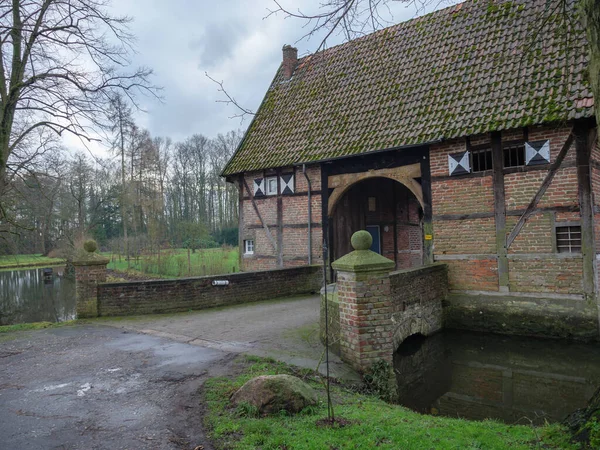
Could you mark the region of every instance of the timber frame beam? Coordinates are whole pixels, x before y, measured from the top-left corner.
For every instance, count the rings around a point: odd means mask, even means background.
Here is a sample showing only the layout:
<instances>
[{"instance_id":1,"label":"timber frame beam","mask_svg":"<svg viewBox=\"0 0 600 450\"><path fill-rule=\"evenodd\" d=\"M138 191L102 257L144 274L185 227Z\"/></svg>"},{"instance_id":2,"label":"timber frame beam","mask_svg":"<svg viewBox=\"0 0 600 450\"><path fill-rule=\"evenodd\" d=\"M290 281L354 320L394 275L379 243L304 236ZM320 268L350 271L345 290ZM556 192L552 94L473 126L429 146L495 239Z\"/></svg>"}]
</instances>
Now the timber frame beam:
<instances>
[{"instance_id":1,"label":"timber frame beam","mask_svg":"<svg viewBox=\"0 0 600 450\"><path fill-rule=\"evenodd\" d=\"M527 221L534 211L550 185L554 177L560 168L564 159L574 140L574 134L572 131L568 137L558 155L556 160L552 165L542 184L532 200L523 214L519 219L508 236L506 243L507 248L509 248L517 237Z\"/></svg>"}]
</instances>

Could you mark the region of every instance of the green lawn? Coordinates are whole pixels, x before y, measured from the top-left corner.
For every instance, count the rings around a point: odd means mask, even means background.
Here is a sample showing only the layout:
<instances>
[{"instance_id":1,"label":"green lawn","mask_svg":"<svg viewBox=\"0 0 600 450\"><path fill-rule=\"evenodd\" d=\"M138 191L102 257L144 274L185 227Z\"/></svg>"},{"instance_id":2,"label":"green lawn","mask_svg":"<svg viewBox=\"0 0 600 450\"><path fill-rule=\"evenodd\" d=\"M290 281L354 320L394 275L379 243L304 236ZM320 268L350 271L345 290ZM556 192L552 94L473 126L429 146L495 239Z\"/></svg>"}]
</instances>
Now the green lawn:
<instances>
[{"instance_id":1,"label":"green lawn","mask_svg":"<svg viewBox=\"0 0 600 450\"><path fill-rule=\"evenodd\" d=\"M180 277L214 275L239 272L238 248L230 248L201 249L190 253L188 262L188 249L177 249L163 250L160 255L150 255L130 260L129 269L140 273L162 277ZM128 262L123 256L109 253L102 253L111 260L107 268L124 272L128 270Z\"/></svg>"},{"instance_id":2,"label":"green lawn","mask_svg":"<svg viewBox=\"0 0 600 450\"><path fill-rule=\"evenodd\" d=\"M321 377L312 371L294 368L277 362L247 356L242 364L242 374L234 379L222 377L209 379L205 385L203 394L207 405L205 424L218 449L322 449L326 450L337 449L462 449L574 449L579 447L570 444L565 430L556 424L537 428L520 425L509 425L489 420L480 422L418 414L400 406L386 403L376 397L357 393L340 385L334 385L333 392L336 416L349 421L346 426L323 427L316 424L318 420L326 417L325 395ZM304 378L319 393L320 403L317 408L311 408L294 417L283 414L264 418L253 417L251 408L232 409L229 405L229 397L245 382L257 375L288 373Z\"/></svg>"},{"instance_id":3,"label":"green lawn","mask_svg":"<svg viewBox=\"0 0 600 450\"><path fill-rule=\"evenodd\" d=\"M51 258L42 256L38 254L33 254L31 255L4 255L0 256L0 269L7 269L19 267L36 266L42 266L59 265L64 263L64 260L57 258Z\"/></svg>"}]
</instances>

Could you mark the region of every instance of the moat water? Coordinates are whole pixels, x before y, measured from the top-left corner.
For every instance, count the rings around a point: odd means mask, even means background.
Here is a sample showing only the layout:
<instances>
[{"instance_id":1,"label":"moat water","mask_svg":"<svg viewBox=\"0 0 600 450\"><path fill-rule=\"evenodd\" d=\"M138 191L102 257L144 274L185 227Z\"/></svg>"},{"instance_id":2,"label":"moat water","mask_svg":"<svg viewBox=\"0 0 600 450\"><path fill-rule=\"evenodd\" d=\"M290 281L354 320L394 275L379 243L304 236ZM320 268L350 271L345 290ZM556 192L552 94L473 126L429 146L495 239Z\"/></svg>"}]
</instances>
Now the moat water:
<instances>
[{"instance_id":1,"label":"moat water","mask_svg":"<svg viewBox=\"0 0 600 450\"><path fill-rule=\"evenodd\" d=\"M24 270L0 271L0 325L4 325L44 321L53 322L60 322L75 319L75 281L64 277L64 267L54 267L51 274L44 274L44 269L40 268Z\"/></svg>"},{"instance_id":2,"label":"moat water","mask_svg":"<svg viewBox=\"0 0 600 450\"><path fill-rule=\"evenodd\" d=\"M444 331L428 338L419 335L408 338L400 347L394 356L394 365L398 387L400 403L418 412L477 420L496 419L507 423L536 424L561 421L572 411L584 407L600 385L600 345L540 339L454 331Z\"/></svg>"}]
</instances>

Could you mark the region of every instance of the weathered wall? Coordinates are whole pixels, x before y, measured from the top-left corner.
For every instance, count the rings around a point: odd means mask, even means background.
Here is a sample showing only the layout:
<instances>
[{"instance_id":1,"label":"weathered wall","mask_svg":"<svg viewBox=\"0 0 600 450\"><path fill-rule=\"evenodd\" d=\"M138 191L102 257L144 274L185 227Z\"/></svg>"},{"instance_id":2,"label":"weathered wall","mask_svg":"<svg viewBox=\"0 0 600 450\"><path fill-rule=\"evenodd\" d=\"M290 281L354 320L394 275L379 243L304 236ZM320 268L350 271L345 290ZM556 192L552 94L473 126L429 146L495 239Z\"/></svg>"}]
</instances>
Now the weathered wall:
<instances>
[{"instance_id":1,"label":"weathered wall","mask_svg":"<svg viewBox=\"0 0 600 450\"><path fill-rule=\"evenodd\" d=\"M444 303L444 328L467 329L477 331L530 336L565 338L583 340L596 340L598 336L598 315L596 306L593 302L575 298L542 298L538 295L531 296L481 295L472 295L460 293L450 293Z\"/></svg>"},{"instance_id":2,"label":"weathered wall","mask_svg":"<svg viewBox=\"0 0 600 450\"><path fill-rule=\"evenodd\" d=\"M79 256L76 261L69 261L67 264L67 273L74 275L75 281L76 311L76 318L98 317L98 292L97 288L98 284L106 281L107 272L106 268L108 260L96 254L89 255L85 253L83 257Z\"/></svg>"},{"instance_id":3,"label":"weathered wall","mask_svg":"<svg viewBox=\"0 0 600 450\"><path fill-rule=\"evenodd\" d=\"M393 334L393 348L396 349L407 337L419 333L427 337L442 329L442 303L448 292L448 270L446 265L438 263L417 268L401 270L390 274Z\"/></svg>"},{"instance_id":4,"label":"weathered wall","mask_svg":"<svg viewBox=\"0 0 600 450\"><path fill-rule=\"evenodd\" d=\"M309 293L318 292L322 279L319 266L305 266L298 268L290 268L259 272L248 272L207 277L118 283L106 283L98 286L98 315L105 316L164 313L202 309L271 299ZM229 280L229 286L212 286L214 280Z\"/></svg>"},{"instance_id":5,"label":"weathered wall","mask_svg":"<svg viewBox=\"0 0 600 450\"><path fill-rule=\"evenodd\" d=\"M242 181L240 191L240 216L239 220L240 236L240 267L245 271L267 270L276 268L308 265L308 184L301 168L296 167L273 171L253 172L244 174L249 193ZM321 196L321 175L319 166L307 167L306 173L311 183L311 224L312 264L318 264L322 259ZM253 182L255 178L264 178L282 173L294 172L294 194L283 194L253 197ZM243 240L253 239L255 244L254 254L249 255L244 254ZM265 224L269 231L265 231Z\"/></svg>"},{"instance_id":6,"label":"weathered wall","mask_svg":"<svg viewBox=\"0 0 600 450\"><path fill-rule=\"evenodd\" d=\"M456 140L432 146L430 155L431 163L435 261L448 263L450 289L457 291L483 291L512 293L535 292L554 294L583 294L583 266L581 253L559 254L556 248L555 227L557 223L568 222L580 223L578 179L576 163L576 144L572 144L561 166L536 209L508 250L506 282L502 282L499 244L511 231L540 188L550 168L550 164L535 166L503 167L501 174L504 187L505 235L497 236L495 211L499 208L494 199L494 175L492 170L451 177L448 173L448 155L467 150L466 140ZM527 141L550 140L551 164L555 161L572 128L564 127L530 127L527 131ZM500 146L507 142L524 141L524 130L510 130L501 133ZM471 145L487 144L492 148L492 136L487 134L470 137ZM596 177L600 181L600 171Z\"/></svg>"}]
</instances>

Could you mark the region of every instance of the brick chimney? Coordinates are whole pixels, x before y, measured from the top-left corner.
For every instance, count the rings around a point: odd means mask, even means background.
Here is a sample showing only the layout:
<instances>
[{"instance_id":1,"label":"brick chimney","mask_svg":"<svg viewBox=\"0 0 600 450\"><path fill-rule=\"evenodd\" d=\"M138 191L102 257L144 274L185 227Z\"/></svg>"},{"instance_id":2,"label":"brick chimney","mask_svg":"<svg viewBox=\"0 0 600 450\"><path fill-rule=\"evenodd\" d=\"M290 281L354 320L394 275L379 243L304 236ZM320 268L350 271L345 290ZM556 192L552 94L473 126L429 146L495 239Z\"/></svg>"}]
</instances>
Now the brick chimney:
<instances>
[{"instance_id":1,"label":"brick chimney","mask_svg":"<svg viewBox=\"0 0 600 450\"><path fill-rule=\"evenodd\" d=\"M283 49L283 72L285 80L289 80L292 76L297 64L298 58L298 49L289 45L284 45L282 51Z\"/></svg>"}]
</instances>

